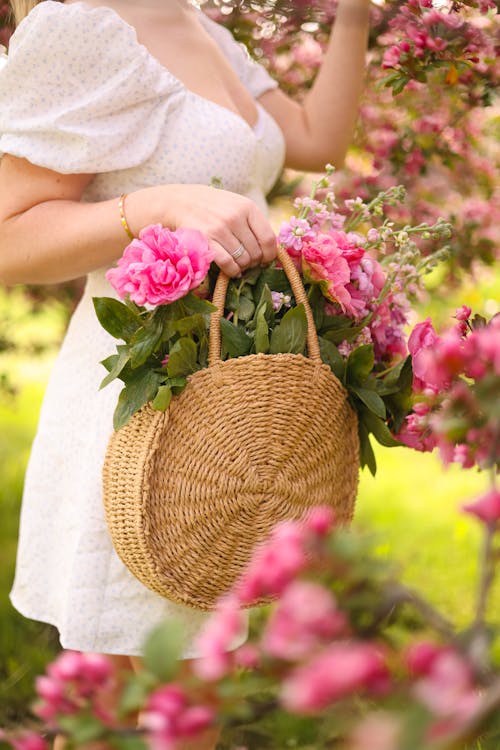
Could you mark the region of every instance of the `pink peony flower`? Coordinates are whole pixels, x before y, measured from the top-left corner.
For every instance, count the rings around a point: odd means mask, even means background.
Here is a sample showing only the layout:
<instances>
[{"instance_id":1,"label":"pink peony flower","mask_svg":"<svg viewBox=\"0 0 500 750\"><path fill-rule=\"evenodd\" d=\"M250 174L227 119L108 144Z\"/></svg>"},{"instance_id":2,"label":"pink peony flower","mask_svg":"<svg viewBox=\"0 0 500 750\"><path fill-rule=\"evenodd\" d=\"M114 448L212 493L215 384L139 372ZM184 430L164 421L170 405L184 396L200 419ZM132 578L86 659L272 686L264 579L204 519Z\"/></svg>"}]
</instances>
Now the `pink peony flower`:
<instances>
[{"instance_id":1,"label":"pink peony flower","mask_svg":"<svg viewBox=\"0 0 500 750\"><path fill-rule=\"evenodd\" d=\"M281 693L281 701L287 710L301 714L315 714L333 702L360 690L379 691L388 687L388 671L380 651L372 643L352 642L345 641L333 644L314 657L309 662L294 669L283 681Z\"/></svg>"},{"instance_id":2,"label":"pink peony flower","mask_svg":"<svg viewBox=\"0 0 500 750\"><path fill-rule=\"evenodd\" d=\"M318 233L313 240L305 238L302 247L302 269L306 280L320 284L324 295L333 302L338 302L344 311L350 310L351 297L346 288L350 280L350 273L349 266L332 234Z\"/></svg>"},{"instance_id":3,"label":"pink peony flower","mask_svg":"<svg viewBox=\"0 0 500 750\"><path fill-rule=\"evenodd\" d=\"M162 304L168 304L186 295L189 291L198 287L206 276L213 257L206 238L196 230L182 228L172 231L157 223L144 228L139 235L139 239L134 239L126 248L116 267L108 270L105 276L123 300L128 295L132 301L139 305L149 304L155 306Z\"/></svg>"},{"instance_id":4,"label":"pink peony flower","mask_svg":"<svg viewBox=\"0 0 500 750\"><path fill-rule=\"evenodd\" d=\"M496 523L500 520L500 492L497 488L493 488L472 502L462 506L462 510L475 516L485 523L489 524Z\"/></svg>"}]
</instances>

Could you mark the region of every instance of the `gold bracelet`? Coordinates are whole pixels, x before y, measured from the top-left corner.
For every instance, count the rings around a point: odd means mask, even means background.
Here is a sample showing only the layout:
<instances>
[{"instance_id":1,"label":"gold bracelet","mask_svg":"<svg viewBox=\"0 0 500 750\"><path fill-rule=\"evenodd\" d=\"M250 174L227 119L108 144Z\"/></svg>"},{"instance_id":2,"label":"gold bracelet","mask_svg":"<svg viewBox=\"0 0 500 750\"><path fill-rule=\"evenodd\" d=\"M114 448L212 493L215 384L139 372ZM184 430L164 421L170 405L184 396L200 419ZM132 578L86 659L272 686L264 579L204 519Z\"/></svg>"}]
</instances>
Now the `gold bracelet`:
<instances>
[{"instance_id":1,"label":"gold bracelet","mask_svg":"<svg viewBox=\"0 0 500 750\"><path fill-rule=\"evenodd\" d=\"M121 223L125 231L131 240L135 239L135 237L131 231L126 219L124 211L124 201L128 194L121 194L119 200L119 207L120 217Z\"/></svg>"}]
</instances>

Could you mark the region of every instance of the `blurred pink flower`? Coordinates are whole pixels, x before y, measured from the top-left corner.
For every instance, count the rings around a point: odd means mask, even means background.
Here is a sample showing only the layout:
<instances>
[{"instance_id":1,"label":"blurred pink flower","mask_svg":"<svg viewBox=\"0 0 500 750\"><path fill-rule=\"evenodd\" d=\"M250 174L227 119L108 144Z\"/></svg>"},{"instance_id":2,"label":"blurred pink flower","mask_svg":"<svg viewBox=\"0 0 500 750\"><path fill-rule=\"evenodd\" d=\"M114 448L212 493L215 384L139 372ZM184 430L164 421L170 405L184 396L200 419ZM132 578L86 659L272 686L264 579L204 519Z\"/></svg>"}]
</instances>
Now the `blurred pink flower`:
<instances>
[{"instance_id":1,"label":"blurred pink flower","mask_svg":"<svg viewBox=\"0 0 500 750\"><path fill-rule=\"evenodd\" d=\"M162 686L155 690L149 697L142 715L141 722L145 730L149 745L155 750L173 750L178 746L177 742L183 738L192 737L201 732L214 722L214 712L211 708L201 705L190 705L188 697L184 689L178 685L171 683Z\"/></svg>"},{"instance_id":2,"label":"blurred pink flower","mask_svg":"<svg viewBox=\"0 0 500 750\"><path fill-rule=\"evenodd\" d=\"M443 653L446 648L429 641L420 641L409 646L404 656L404 660L410 672L414 675L420 676L429 674L437 658Z\"/></svg>"},{"instance_id":3,"label":"blurred pink flower","mask_svg":"<svg viewBox=\"0 0 500 750\"><path fill-rule=\"evenodd\" d=\"M200 657L194 663L193 669L200 678L211 681L219 679L229 671L233 663L230 651L232 643L242 631L244 625L243 616L238 599L229 593L219 601L215 610L197 637L195 642L200 653Z\"/></svg>"},{"instance_id":4,"label":"blurred pink flower","mask_svg":"<svg viewBox=\"0 0 500 750\"><path fill-rule=\"evenodd\" d=\"M380 650L372 643L347 641L336 643L326 648L308 662L293 669L283 681L281 693L281 702L287 710L301 714L314 714L322 710L331 703L355 692L364 690L379 692L387 689L389 682L389 674Z\"/></svg>"},{"instance_id":5,"label":"blurred pink flower","mask_svg":"<svg viewBox=\"0 0 500 750\"><path fill-rule=\"evenodd\" d=\"M402 731L401 721L395 716L381 711L370 713L357 724L349 739L348 744L345 750L399 750Z\"/></svg>"},{"instance_id":6,"label":"blurred pink flower","mask_svg":"<svg viewBox=\"0 0 500 750\"><path fill-rule=\"evenodd\" d=\"M408 349L412 357L412 364L414 377L413 384L414 389L423 390L427 382L429 362L426 353L434 348L439 341L439 338L434 329L429 316L426 320L416 325L410 335L408 341Z\"/></svg>"},{"instance_id":7,"label":"blurred pink flower","mask_svg":"<svg viewBox=\"0 0 500 750\"><path fill-rule=\"evenodd\" d=\"M462 506L462 510L475 516L487 524L496 523L500 520L500 491L496 488L492 488L486 493L475 500Z\"/></svg>"},{"instance_id":8,"label":"blurred pink flower","mask_svg":"<svg viewBox=\"0 0 500 750\"><path fill-rule=\"evenodd\" d=\"M35 733L30 731L26 731L14 736L10 736L8 743L16 750L48 750L49 746L47 741L42 737Z\"/></svg>"},{"instance_id":9,"label":"blurred pink flower","mask_svg":"<svg viewBox=\"0 0 500 750\"><path fill-rule=\"evenodd\" d=\"M273 596L281 594L289 583L307 566L306 548L307 538L307 530L305 526L297 522L288 521L278 524L274 529L268 541L257 549L242 577L236 584L235 591L240 601L244 604L248 604L262 597Z\"/></svg>"},{"instance_id":10,"label":"blurred pink flower","mask_svg":"<svg viewBox=\"0 0 500 750\"><path fill-rule=\"evenodd\" d=\"M287 660L302 659L323 642L334 638L345 632L347 627L347 617L338 609L333 595L321 585L306 581L295 581L290 584L282 595L268 622L263 634L262 641L263 650L275 657Z\"/></svg>"},{"instance_id":11,"label":"blurred pink flower","mask_svg":"<svg viewBox=\"0 0 500 750\"><path fill-rule=\"evenodd\" d=\"M154 306L170 303L186 295L189 291L198 287L207 275L213 254L204 235L196 230L182 228L172 231L159 224L146 226L139 234L139 239L135 239L127 246L116 267L108 270L105 276L123 300L128 295L132 301L139 305L149 304Z\"/></svg>"}]
</instances>

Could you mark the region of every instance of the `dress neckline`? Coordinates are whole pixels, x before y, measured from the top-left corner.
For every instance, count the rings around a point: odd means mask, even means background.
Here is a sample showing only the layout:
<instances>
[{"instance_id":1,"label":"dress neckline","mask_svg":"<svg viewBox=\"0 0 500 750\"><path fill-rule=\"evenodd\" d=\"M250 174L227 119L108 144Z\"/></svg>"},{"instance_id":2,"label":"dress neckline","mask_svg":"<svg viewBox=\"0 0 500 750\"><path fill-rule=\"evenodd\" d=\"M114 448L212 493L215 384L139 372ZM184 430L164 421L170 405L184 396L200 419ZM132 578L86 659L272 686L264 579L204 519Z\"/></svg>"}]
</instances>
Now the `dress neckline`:
<instances>
[{"instance_id":1,"label":"dress neckline","mask_svg":"<svg viewBox=\"0 0 500 750\"><path fill-rule=\"evenodd\" d=\"M151 53L149 49L139 41L135 27L124 19L115 9L108 6L93 6L83 0L78 0L67 5L56 0L47 0L60 7L83 6L90 12L97 12L102 11L110 13L128 30L136 47L144 52L150 60L154 62L163 73L168 75L177 87L186 94L198 100L212 105L221 111L231 116L244 125L255 138L260 139L264 124L264 109L261 104L254 99L257 112L257 121L252 125L239 113L233 110L191 90ZM200 8L194 7L202 24L217 45L217 41L210 32L208 19ZM41 7L47 3L41 3Z\"/></svg>"}]
</instances>

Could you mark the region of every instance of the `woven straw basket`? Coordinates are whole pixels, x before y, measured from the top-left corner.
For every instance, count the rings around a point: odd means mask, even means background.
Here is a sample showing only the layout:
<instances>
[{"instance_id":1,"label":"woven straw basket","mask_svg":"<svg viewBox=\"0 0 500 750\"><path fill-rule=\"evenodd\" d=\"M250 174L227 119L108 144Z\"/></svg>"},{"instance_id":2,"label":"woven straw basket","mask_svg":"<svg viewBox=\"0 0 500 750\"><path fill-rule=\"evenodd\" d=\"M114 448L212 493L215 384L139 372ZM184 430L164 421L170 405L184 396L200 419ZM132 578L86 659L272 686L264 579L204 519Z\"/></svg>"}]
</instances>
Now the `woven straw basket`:
<instances>
[{"instance_id":1,"label":"woven straw basket","mask_svg":"<svg viewBox=\"0 0 500 750\"><path fill-rule=\"evenodd\" d=\"M278 521L301 518L312 506L323 504L333 506L338 522L347 523L352 517L357 487L359 456L356 415L347 402L347 392L321 359L316 331L300 276L285 251L278 256L289 278L297 303L304 302L308 320L307 357L297 354L253 355L221 361L220 325L229 278L220 273L213 296L217 309L210 322L209 367L193 374L183 392L173 399L167 412L154 411L147 405L110 439L104 466L104 502L108 526L116 551L129 570L146 586L172 601L202 610L212 610L218 597L230 588L247 564L256 545L263 541ZM252 607L269 601L264 599L252 603Z\"/></svg>"}]
</instances>

